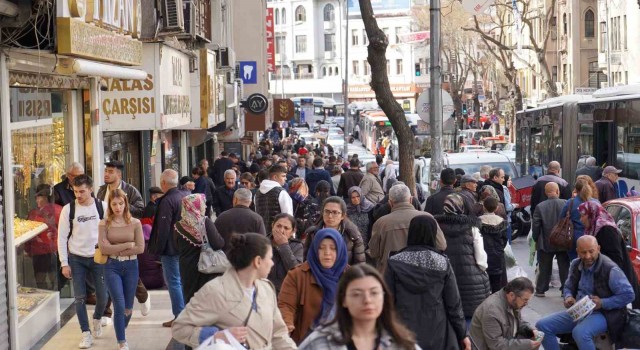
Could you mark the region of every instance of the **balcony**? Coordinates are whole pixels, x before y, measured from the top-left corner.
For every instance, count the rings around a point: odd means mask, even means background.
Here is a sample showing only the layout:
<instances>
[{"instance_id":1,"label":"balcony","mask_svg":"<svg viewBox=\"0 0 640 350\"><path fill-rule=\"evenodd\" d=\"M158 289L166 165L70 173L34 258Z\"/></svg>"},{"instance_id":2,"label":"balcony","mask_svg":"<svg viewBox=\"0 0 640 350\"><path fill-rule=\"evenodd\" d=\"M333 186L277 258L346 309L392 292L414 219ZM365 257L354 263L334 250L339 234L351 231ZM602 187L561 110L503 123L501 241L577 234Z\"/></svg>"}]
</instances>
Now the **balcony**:
<instances>
[{"instance_id":1,"label":"balcony","mask_svg":"<svg viewBox=\"0 0 640 350\"><path fill-rule=\"evenodd\" d=\"M324 54L324 59L328 60L336 57L336 55L335 51L325 51Z\"/></svg>"},{"instance_id":2,"label":"balcony","mask_svg":"<svg viewBox=\"0 0 640 350\"><path fill-rule=\"evenodd\" d=\"M286 54L282 53L280 54L275 54L275 61L278 63L282 62L286 62L287 58Z\"/></svg>"},{"instance_id":3,"label":"balcony","mask_svg":"<svg viewBox=\"0 0 640 350\"><path fill-rule=\"evenodd\" d=\"M302 73L296 73L295 75L295 79L314 79L314 74L312 73L304 72Z\"/></svg>"},{"instance_id":4,"label":"balcony","mask_svg":"<svg viewBox=\"0 0 640 350\"><path fill-rule=\"evenodd\" d=\"M324 30L329 31L331 31L335 29L335 23L332 21L324 21L323 24L324 22L323 28L324 26Z\"/></svg>"}]
</instances>

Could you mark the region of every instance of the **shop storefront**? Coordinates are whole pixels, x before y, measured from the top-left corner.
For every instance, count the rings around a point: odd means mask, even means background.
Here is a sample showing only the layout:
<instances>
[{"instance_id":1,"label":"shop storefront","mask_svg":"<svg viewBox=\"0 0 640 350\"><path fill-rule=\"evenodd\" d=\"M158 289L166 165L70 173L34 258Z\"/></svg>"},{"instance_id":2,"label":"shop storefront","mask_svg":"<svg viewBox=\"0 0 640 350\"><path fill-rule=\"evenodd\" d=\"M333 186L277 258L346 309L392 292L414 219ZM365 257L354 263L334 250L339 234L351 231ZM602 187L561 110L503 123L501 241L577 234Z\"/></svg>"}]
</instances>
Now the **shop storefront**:
<instances>
[{"instance_id":1,"label":"shop storefront","mask_svg":"<svg viewBox=\"0 0 640 350\"><path fill-rule=\"evenodd\" d=\"M390 84L390 88L393 95L396 100L406 113L413 113L415 110L415 105L418 95L422 92L422 88L413 83L408 84ZM360 102L375 101L376 97L374 92L369 85L349 85L349 103Z\"/></svg>"},{"instance_id":2,"label":"shop storefront","mask_svg":"<svg viewBox=\"0 0 640 350\"><path fill-rule=\"evenodd\" d=\"M53 203L53 186L63 181L69 166L74 162L82 163L86 173L95 178L97 187L102 182L103 144L100 116L100 77L134 77L147 76L144 71L125 67L141 64L143 43L136 39L139 29L135 13L126 13L119 23L105 23L98 15L85 12L84 1L58 1L55 13L48 18L55 23L56 51L15 49L5 49L0 55L0 108L2 194L0 198L3 218L0 260L0 285L7 290L0 291L0 344L7 348L29 349L60 321L60 315L73 301L68 280L60 278L57 254L57 223L61 207Z\"/></svg>"}]
</instances>

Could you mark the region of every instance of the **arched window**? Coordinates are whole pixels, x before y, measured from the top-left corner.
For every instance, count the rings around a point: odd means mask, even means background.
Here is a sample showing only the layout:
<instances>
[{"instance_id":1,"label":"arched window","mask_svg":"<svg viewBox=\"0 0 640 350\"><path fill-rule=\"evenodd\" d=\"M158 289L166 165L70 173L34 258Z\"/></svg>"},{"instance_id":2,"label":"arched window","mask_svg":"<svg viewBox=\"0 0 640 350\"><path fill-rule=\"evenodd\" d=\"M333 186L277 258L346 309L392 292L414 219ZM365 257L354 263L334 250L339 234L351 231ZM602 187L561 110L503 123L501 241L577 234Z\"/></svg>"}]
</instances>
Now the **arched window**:
<instances>
[{"instance_id":1,"label":"arched window","mask_svg":"<svg viewBox=\"0 0 640 350\"><path fill-rule=\"evenodd\" d=\"M585 16L584 22L585 26L585 37L589 38L593 38L595 35L595 21L594 12L590 9L586 11Z\"/></svg>"},{"instance_id":2,"label":"arched window","mask_svg":"<svg viewBox=\"0 0 640 350\"><path fill-rule=\"evenodd\" d=\"M279 24L279 20L280 20L279 16L280 12L279 14L279 9L275 9L274 20L275 20L275 24Z\"/></svg>"},{"instance_id":3,"label":"arched window","mask_svg":"<svg viewBox=\"0 0 640 350\"><path fill-rule=\"evenodd\" d=\"M282 24L286 24L286 9L283 8L281 12L281 17L282 15L281 22Z\"/></svg>"},{"instance_id":4,"label":"arched window","mask_svg":"<svg viewBox=\"0 0 640 350\"><path fill-rule=\"evenodd\" d=\"M322 67L322 75L323 77L327 75L327 71L326 67ZM331 70L331 68L329 68L329 73Z\"/></svg>"},{"instance_id":5,"label":"arched window","mask_svg":"<svg viewBox=\"0 0 640 350\"><path fill-rule=\"evenodd\" d=\"M297 7L295 11L295 20L298 22L305 22L306 20L306 12L305 8L301 5Z\"/></svg>"},{"instance_id":6,"label":"arched window","mask_svg":"<svg viewBox=\"0 0 640 350\"><path fill-rule=\"evenodd\" d=\"M335 67L334 71L335 75L338 75L339 74L338 70L340 69L336 67Z\"/></svg>"},{"instance_id":7,"label":"arched window","mask_svg":"<svg viewBox=\"0 0 640 350\"><path fill-rule=\"evenodd\" d=\"M330 21L334 21L335 19L335 15L334 6L331 4L326 4L324 8L324 20L325 22Z\"/></svg>"},{"instance_id":8,"label":"arched window","mask_svg":"<svg viewBox=\"0 0 640 350\"><path fill-rule=\"evenodd\" d=\"M565 12L563 15L563 34L567 35L568 31L567 14Z\"/></svg>"}]
</instances>

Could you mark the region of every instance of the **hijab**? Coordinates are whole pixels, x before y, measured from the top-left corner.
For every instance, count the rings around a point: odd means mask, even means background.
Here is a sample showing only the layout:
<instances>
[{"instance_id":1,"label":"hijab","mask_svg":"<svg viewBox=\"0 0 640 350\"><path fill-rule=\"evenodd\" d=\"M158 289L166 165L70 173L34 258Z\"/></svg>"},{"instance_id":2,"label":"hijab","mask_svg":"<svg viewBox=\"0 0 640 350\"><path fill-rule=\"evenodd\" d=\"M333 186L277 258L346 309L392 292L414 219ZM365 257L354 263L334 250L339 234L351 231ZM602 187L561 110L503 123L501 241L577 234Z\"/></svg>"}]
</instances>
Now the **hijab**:
<instances>
[{"instance_id":1,"label":"hijab","mask_svg":"<svg viewBox=\"0 0 640 350\"><path fill-rule=\"evenodd\" d=\"M582 215L586 215L590 224L589 230L585 228L584 234L593 236L597 236L597 235L602 228L606 226L610 226L614 228L619 232L620 232L613 218L606 210L603 206L598 203L594 201L586 201L578 206L578 212Z\"/></svg>"},{"instance_id":2,"label":"hijab","mask_svg":"<svg viewBox=\"0 0 640 350\"><path fill-rule=\"evenodd\" d=\"M485 185L482 189L480 197L480 201L485 201L483 200L489 197L492 197L498 201L500 204L500 198L495 188L489 185Z\"/></svg>"},{"instance_id":3,"label":"hijab","mask_svg":"<svg viewBox=\"0 0 640 350\"><path fill-rule=\"evenodd\" d=\"M465 211L464 206L464 200L459 194L455 193L451 193L445 198L443 207L445 215L463 215Z\"/></svg>"},{"instance_id":4,"label":"hijab","mask_svg":"<svg viewBox=\"0 0 640 350\"><path fill-rule=\"evenodd\" d=\"M293 178L289 183L289 188L288 192L292 199L298 202L303 202L308 196L308 189L303 178Z\"/></svg>"},{"instance_id":5,"label":"hijab","mask_svg":"<svg viewBox=\"0 0 640 350\"><path fill-rule=\"evenodd\" d=\"M393 161L387 161L387 163L384 172L383 188L387 188L387 184L389 180L398 178L397 177L396 172L396 167ZM389 188L391 187L390 185Z\"/></svg>"},{"instance_id":6,"label":"hijab","mask_svg":"<svg viewBox=\"0 0 640 350\"><path fill-rule=\"evenodd\" d=\"M196 246L202 245L203 241L202 235L206 233L205 222L206 198L204 194L193 194L185 196L182 200L181 219L176 225L177 231L190 243Z\"/></svg>"},{"instance_id":7,"label":"hijab","mask_svg":"<svg viewBox=\"0 0 640 350\"><path fill-rule=\"evenodd\" d=\"M415 217L411 220L408 232L407 246L426 246L431 248L435 248L435 237L439 226L433 217L425 215L420 215Z\"/></svg>"},{"instance_id":8,"label":"hijab","mask_svg":"<svg viewBox=\"0 0 640 350\"><path fill-rule=\"evenodd\" d=\"M347 205L347 215L355 214L360 213L367 213L371 211L376 206L363 195L362 190L359 186L353 186L348 190ZM360 196L360 204L356 205L352 204L351 200L351 196L353 192L357 192Z\"/></svg>"},{"instance_id":9,"label":"hijab","mask_svg":"<svg viewBox=\"0 0 640 350\"><path fill-rule=\"evenodd\" d=\"M310 267L312 273L323 292L322 297L321 311L314 323L317 325L322 322L331 318L334 308L339 280L347 266L348 259L346 243L339 232L333 229L326 228L318 231L313 238L307 257L307 261ZM331 268L324 268L321 264L318 256L320 244L324 238L330 238L336 243L336 260L334 264Z\"/></svg>"},{"instance_id":10,"label":"hijab","mask_svg":"<svg viewBox=\"0 0 640 350\"><path fill-rule=\"evenodd\" d=\"M315 194L319 204L322 204L324 200L330 196L331 185L325 180L320 180L316 185L316 194ZM319 192L323 195L317 196L317 195L318 191Z\"/></svg>"}]
</instances>

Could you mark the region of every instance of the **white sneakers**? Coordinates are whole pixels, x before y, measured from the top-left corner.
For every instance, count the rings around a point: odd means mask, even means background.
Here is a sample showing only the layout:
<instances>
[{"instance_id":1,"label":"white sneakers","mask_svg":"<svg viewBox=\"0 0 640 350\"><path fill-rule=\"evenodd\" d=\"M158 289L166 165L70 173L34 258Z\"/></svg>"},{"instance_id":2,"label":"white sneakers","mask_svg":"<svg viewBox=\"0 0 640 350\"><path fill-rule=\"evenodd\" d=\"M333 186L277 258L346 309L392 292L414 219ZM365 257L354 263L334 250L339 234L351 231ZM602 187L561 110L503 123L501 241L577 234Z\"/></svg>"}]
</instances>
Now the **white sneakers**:
<instances>
[{"instance_id":1,"label":"white sneakers","mask_svg":"<svg viewBox=\"0 0 640 350\"><path fill-rule=\"evenodd\" d=\"M79 348L82 349L88 349L92 347L93 343L93 338L90 331L87 331L82 333L83 338L79 345Z\"/></svg>"},{"instance_id":2,"label":"white sneakers","mask_svg":"<svg viewBox=\"0 0 640 350\"><path fill-rule=\"evenodd\" d=\"M150 294L148 294L148 296L147 300L143 303L141 305L141 313L143 316L147 316L149 313L151 309Z\"/></svg>"},{"instance_id":3,"label":"white sneakers","mask_svg":"<svg viewBox=\"0 0 640 350\"><path fill-rule=\"evenodd\" d=\"M103 316L100 321L101 322L101 326L104 327L112 324L112 318L104 316Z\"/></svg>"},{"instance_id":4,"label":"white sneakers","mask_svg":"<svg viewBox=\"0 0 640 350\"><path fill-rule=\"evenodd\" d=\"M93 329L95 337L97 338L101 336L102 336L102 329L101 320L95 319L93 319Z\"/></svg>"},{"instance_id":5,"label":"white sneakers","mask_svg":"<svg viewBox=\"0 0 640 350\"><path fill-rule=\"evenodd\" d=\"M128 343L124 342L126 343L119 344L119 348L117 349L122 350L129 350Z\"/></svg>"}]
</instances>

